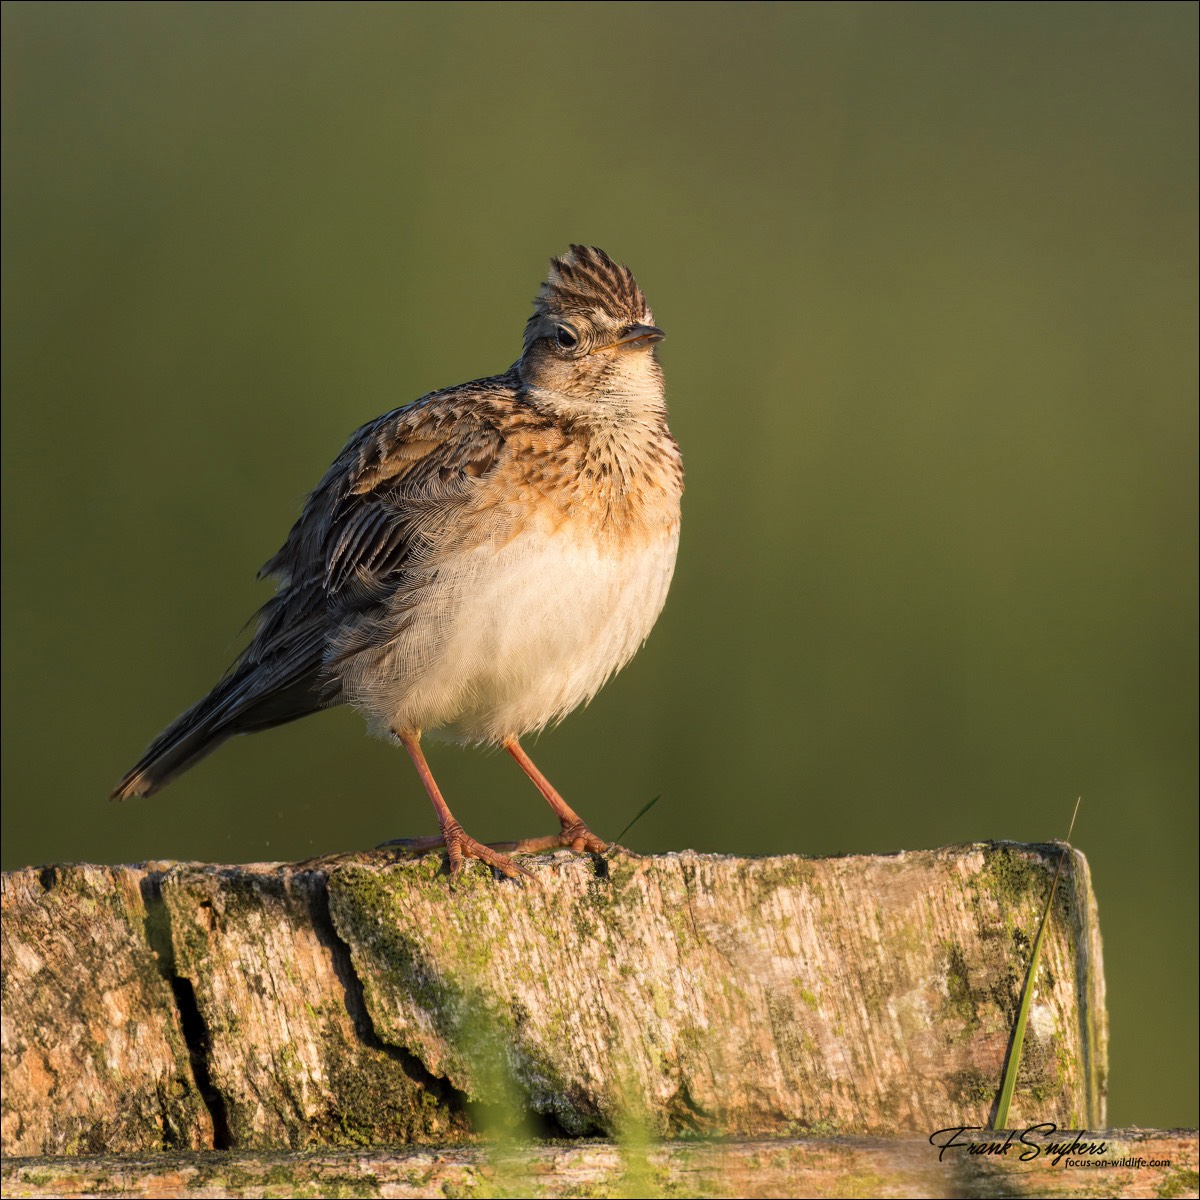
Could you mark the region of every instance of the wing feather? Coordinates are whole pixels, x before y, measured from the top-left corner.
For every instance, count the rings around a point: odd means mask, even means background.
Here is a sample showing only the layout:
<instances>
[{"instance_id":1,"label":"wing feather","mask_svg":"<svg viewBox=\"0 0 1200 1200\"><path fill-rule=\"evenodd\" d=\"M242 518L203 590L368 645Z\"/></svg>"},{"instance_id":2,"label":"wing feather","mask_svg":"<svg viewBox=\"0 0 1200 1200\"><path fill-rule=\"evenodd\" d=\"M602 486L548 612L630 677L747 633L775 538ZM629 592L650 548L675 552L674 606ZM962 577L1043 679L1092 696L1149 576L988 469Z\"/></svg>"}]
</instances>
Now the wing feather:
<instances>
[{"instance_id":1,"label":"wing feather","mask_svg":"<svg viewBox=\"0 0 1200 1200\"><path fill-rule=\"evenodd\" d=\"M308 636L312 625L319 627L325 647L357 616L379 611L437 546L443 530L451 528L461 507L476 500L478 485L500 462L505 443L502 429L517 400L518 381L514 372L430 395L361 427L351 438L310 497L282 547L259 574L277 577L280 589L261 611L258 631L246 652L259 658L281 653L290 638Z\"/></svg>"}]
</instances>

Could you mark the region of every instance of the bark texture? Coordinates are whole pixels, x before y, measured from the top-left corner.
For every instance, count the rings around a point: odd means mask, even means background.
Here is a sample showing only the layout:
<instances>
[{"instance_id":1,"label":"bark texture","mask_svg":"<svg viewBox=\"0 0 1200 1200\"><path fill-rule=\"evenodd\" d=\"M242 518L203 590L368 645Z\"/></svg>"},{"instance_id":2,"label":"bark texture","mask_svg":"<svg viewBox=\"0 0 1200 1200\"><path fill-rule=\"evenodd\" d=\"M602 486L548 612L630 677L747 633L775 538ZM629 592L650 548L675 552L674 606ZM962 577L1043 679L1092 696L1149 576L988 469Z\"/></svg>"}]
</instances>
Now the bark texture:
<instances>
[{"instance_id":1,"label":"bark texture","mask_svg":"<svg viewBox=\"0 0 1200 1200\"><path fill-rule=\"evenodd\" d=\"M475 1134L657 1138L721 1134L741 1137L921 1133L952 1125L985 1125L995 1099L1033 940L1060 848L989 844L874 857L745 859L689 853L595 860L560 854L529 860L540 887L497 880L479 864L451 891L438 855L400 862L378 853L307 865L86 867L17 871L4 877L3 1150L20 1155L201 1148L271 1149L465 1141ZM1068 851L1035 993L1011 1123L1099 1129L1104 1123L1107 1030L1099 929L1085 858Z\"/></svg>"},{"instance_id":2,"label":"bark texture","mask_svg":"<svg viewBox=\"0 0 1200 1200\"><path fill-rule=\"evenodd\" d=\"M150 908L142 895L149 873L138 869L79 866L13 872L2 877L2 944L2 1146L5 1153L93 1153L131 1151L153 1147L197 1149L214 1145L213 1122L199 1090L170 978L152 947Z\"/></svg>"},{"instance_id":3,"label":"bark texture","mask_svg":"<svg viewBox=\"0 0 1200 1200\"><path fill-rule=\"evenodd\" d=\"M356 1151L221 1153L92 1159L51 1158L8 1160L0 1177L5 1197L102 1195L106 1197L476 1197L797 1197L885 1196L934 1198L999 1196L1160 1198L1197 1196L1197 1137L1195 1131L1114 1130L1087 1135L1091 1145L1105 1144L1104 1153L1084 1157L1043 1153L1024 1163L1016 1156L948 1156L941 1162L926 1138L878 1139L856 1138L660 1144L595 1142Z\"/></svg>"}]
</instances>

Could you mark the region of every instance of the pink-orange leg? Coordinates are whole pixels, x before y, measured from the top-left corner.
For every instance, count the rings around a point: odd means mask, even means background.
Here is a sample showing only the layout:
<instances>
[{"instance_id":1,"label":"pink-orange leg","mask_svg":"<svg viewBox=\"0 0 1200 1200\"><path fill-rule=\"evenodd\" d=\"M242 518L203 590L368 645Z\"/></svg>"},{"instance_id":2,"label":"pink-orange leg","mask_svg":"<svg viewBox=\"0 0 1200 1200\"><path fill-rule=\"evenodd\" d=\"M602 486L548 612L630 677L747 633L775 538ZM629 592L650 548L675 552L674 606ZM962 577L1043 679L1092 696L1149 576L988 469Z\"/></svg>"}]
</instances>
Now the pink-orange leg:
<instances>
[{"instance_id":1,"label":"pink-orange leg","mask_svg":"<svg viewBox=\"0 0 1200 1200\"><path fill-rule=\"evenodd\" d=\"M567 846L575 852L602 853L608 849L608 845L595 836L575 811L569 806L527 755L514 736L502 741L503 748L511 755L551 807L559 819L562 831L560 835L524 840L517 843L517 850L534 851Z\"/></svg>"},{"instance_id":2,"label":"pink-orange leg","mask_svg":"<svg viewBox=\"0 0 1200 1200\"><path fill-rule=\"evenodd\" d=\"M431 772L419 744L419 734L393 731L409 754L433 805L439 821L443 841L449 854L451 878L457 876L462 870L465 858L476 858L497 869L510 878L533 877L531 873L510 859L467 835L450 811Z\"/></svg>"}]
</instances>

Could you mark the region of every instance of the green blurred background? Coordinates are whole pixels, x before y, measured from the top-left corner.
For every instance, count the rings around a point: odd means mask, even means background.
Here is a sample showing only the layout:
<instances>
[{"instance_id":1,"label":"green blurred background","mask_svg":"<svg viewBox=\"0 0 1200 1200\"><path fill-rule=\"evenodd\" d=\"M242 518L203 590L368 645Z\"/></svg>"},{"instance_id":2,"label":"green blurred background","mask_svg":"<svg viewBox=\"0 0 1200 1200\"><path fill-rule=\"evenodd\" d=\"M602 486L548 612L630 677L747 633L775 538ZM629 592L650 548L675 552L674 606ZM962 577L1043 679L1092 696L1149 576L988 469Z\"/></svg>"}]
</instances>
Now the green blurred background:
<instances>
[{"instance_id":1,"label":"green blurred background","mask_svg":"<svg viewBox=\"0 0 1200 1200\"><path fill-rule=\"evenodd\" d=\"M627 839L635 848L812 854L1063 836L1076 795L1085 798L1075 840L1090 856L1102 911L1112 1022L1111 1121L1196 1125L1196 8L1193 4L567 5L12 5L4 6L4 862L291 859L435 830L433 815L403 752L367 738L348 709L228 745L160 797L116 807L103 797L155 733L219 677L264 589L253 578L350 430L427 390L506 368L548 258L572 241L596 242L633 267L669 337L661 355L688 475L681 556L670 603L644 652L596 701L537 744L538 762L602 835L613 836L649 797L663 797ZM549 831L546 808L506 757L434 747L430 758L457 816L482 839Z\"/></svg>"}]
</instances>

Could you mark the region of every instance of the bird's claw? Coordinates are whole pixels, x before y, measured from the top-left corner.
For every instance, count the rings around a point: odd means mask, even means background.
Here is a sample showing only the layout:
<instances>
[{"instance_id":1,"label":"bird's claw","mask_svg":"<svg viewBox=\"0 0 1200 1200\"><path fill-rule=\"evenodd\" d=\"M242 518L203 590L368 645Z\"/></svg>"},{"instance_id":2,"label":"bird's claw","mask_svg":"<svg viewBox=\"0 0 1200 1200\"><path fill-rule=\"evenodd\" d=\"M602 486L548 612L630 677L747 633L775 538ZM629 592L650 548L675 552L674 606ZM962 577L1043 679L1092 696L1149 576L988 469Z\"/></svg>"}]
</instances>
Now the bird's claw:
<instances>
[{"instance_id":1,"label":"bird's claw","mask_svg":"<svg viewBox=\"0 0 1200 1200\"><path fill-rule=\"evenodd\" d=\"M604 854L609 848L608 844L597 838L581 820L564 826L561 835L561 844L576 853Z\"/></svg>"},{"instance_id":2,"label":"bird's claw","mask_svg":"<svg viewBox=\"0 0 1200 1200\"><path fill-rule=\"evenodd\" d=\"M464 869L466 859L473 858L480 860L507 877L516 880L527 878L537 883L536 876L507 856L467 835L460 825L455 822L443 828L442 839L448 853L451 879L456 879Z\"/></svg>"}]
</instances>

